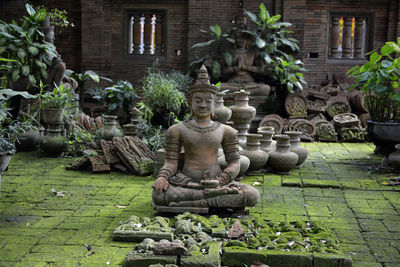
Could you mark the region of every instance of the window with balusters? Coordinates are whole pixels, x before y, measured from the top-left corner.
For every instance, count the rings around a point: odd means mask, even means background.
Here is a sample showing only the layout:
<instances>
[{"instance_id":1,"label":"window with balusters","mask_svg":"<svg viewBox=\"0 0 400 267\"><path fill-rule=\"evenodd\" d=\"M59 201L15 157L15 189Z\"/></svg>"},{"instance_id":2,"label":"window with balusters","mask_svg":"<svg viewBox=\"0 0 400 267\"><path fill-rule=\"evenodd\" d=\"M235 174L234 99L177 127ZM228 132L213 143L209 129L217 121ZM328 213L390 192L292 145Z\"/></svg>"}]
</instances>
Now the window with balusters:
<instances>
[{"instance_id":1,"label":"window with balusters","mask_svg":"<svg viewBox=\"0 0 400 267\"><path fill-rule=\"evenodd\" d=\"M128 12L127 21L128 26L127 47L128 55L164 55L165 49L165 26L166 12L162 10L154 11L156 10L151 10L147 11L132 11Z\"/></svg>"},{"instance_id":2,"label":"window with balusters","mask_svg":"<svg viewBox=\"0 0 400 267\"><path fill-rule=\"evenodd\" d=\"M371 46L371 40L368 39L372 36L371 32L373 23L373 16L370 14L350 14L330 13L329 30L329 36L328 59L347 59L349 60L353 59L358 60L367 58L365 54L370 51L369 50Z\"/></svg>"}]
</instances>

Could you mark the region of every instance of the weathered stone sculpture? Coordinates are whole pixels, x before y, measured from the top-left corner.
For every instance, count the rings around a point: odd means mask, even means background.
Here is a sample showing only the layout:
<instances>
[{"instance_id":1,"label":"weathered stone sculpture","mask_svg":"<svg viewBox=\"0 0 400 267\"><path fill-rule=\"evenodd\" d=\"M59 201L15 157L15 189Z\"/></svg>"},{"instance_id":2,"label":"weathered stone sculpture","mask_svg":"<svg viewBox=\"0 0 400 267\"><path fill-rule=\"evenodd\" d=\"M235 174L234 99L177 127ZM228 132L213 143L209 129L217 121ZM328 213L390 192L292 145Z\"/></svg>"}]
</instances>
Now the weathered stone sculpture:
<instances>
[{"instance_id":1,"label":"weathered stone sculpture","mask_svg":"<svg viewBox=\"0 0 400 267\"><path fill-rule=\"evenodd\" d=\"M229 126L211 120L211 116L214 110L215 100L218 88L210 84L207 69L203 65L200 70L196 84L188 88L188 96L192 118L172 126L166 132L165 161L153 185L154 189L152 194L154 208L162 212L180 212L187 211L207 213L210 207L217 207L239 209L243 209L247 206L254 206L258 202L259 192L251 186L233 182L240 169L239 154L239 149L236 130ZM228 164L223 171L218 162L218 148L221 144ZM184 167L178 171L178 162L182 144L184 148Z\"/></svg>"},{"instance_id":2,"label":"weathered stone sculpture","mask_svg":"<svg viewBox=\"0 0 400 267\"><path fill-rule=\"evenodd\" d=\"M59 87L61 83L73 89L76 89L78 85L76 81L69 77L64 75L66 71L66 64L62 61L61 57L58 53L56 57L52 57L51 55L47 55L52 62L48 69L48 77L46 83L47 85L46 90L52 91L55 85ZM54 26L50 26L50 18L47 16L45 20L44 20L42 28L45 35L45 41L54 44Z\"/></svg>"},{"instance_id":3,"label":"weathered stone sculpture","mask_svg":"<svg viewBox=\"0 0 400 267\"><path fill-rule=\"evenodd\" d=\"M234 33L235 43L234 50L231 52L233 57L231 66L229 66L223 69L223 74L230 76L230 78L227 83L221 83L221 89L224 90L237 91L244 90L249 92L253 96L269 96L271 89L269 85L255 82L254 75L259 74L263 75L266 71L266 67L263 63L263 61L257 62L258 58L258 54L256 49L250 47L251 43L250 35L245 32L247 29L247 19L243 9L240 14L235 18L237 29Z\"/></svg>"}]
</instances>

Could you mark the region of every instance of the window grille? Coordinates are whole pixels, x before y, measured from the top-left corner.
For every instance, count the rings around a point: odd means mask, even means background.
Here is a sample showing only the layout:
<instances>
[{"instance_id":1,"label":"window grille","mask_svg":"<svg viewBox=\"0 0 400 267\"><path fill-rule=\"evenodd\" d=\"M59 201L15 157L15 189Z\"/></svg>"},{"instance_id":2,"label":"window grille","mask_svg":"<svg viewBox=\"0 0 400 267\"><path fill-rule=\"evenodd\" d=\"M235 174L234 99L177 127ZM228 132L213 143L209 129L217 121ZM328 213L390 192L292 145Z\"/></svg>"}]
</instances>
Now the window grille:
<instances>
[{"instance_id":1,"label":"window grille","mask_svg":"<svg viewBox=\"0 0 400 267\"><path fill-rule=\"evenodd\" d=\"M137 12L129 13L128 18L128 54L133 55L160 55L164 53L164 32L163 25L165 17L162 12L150 12Z\"/></svg>"},{"instance_id":2,"label":"window grille","mask_svg":"<svg viewBox=\"0 0 400 267\"><path fill-rule=\"evenodd\" d=\"M328 58L335 59L364 59L368 48L368 40L367 40L370 21L370 17L366 16L338 15L332 15L330 21L330 37Z\"/></svg>"}]
</instances>

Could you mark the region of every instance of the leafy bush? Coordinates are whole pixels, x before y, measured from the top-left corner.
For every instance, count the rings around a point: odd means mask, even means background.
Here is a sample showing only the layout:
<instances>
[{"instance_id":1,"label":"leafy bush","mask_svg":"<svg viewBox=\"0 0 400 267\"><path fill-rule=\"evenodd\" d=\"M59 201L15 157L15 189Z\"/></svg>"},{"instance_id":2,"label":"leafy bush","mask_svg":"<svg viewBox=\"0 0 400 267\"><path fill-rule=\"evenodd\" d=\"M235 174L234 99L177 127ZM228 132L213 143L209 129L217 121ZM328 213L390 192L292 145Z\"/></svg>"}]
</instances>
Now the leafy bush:
<instances>
[{"instance_id":1,"label":"leafy bush","mask_svg":"<svg viewBox=\"0 0 400 267\"><path fill-rule=\"evenodd\" d=\"M176 73L168 74L158 71L150 71L147 75L144 80L142 89L143 93L143 102L146 106L150 108L153 114L169 114L171 112L178 116L181 110L181 107L187 105L186 98L183 91L192 80ZM181 77L179 78L175 80L176 77Z\"/></svg>"},{"instance_id":2,"label":"leafy bush","mask_svg":"<svg viewBox=\"0 0 400 267\"><path fill-rule=\"evenodd\" d=\"M165 145L165 130L160 126L156 127L151 125L149 122L144 119L140 119L137 125L137 131L142 140L152 151L156 151L159 149L163 148Z\"/></svg>"},{"instance_id":3,"label":"leafy bush","mask_svg":"<svg viewBox=\"0 0 400 267\"><path fill-rule=\"evenodd\" d=\"M68 105L66 104L71 102L71 96L68 92L68 89L63 87L62 83L59 87L55 87L52 92L46 92L42 94L41 95L41 108L58 109L62 109Z\"/></svg>"},{"instance_id":4,"label":"leafy bush","mask_svg":"<svg viewBox=\"0 0 400 267\"><path fill-rule=\"evenodd\" d=\"M25 5L28 15L23 17L19 26L15 21L11 23L0 21L0 58L7 59L6 63L0 64L0 68L7 71L6 79L3 83L4 87L8 87L10 82L15 82L21 77L26 77L29 81L31 86L37 86L40 80L47 80L47 68L52 64L52 58L57 57L56 49L54 45L44 41L44 35L41 29L41 23L45 18L47 14L45 8L35 10L30 4Z\"/></svg>"}]
</instances>

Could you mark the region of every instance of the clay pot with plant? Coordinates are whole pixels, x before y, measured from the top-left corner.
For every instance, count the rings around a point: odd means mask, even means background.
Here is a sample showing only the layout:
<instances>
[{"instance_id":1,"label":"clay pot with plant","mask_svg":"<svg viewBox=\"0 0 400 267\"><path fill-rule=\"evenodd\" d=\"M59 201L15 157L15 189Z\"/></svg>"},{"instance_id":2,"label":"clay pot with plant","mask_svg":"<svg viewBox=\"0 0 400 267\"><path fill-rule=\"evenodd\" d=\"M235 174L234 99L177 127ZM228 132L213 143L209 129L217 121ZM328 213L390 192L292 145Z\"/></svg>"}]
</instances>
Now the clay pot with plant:
<instances>
[{"instance_id":1,"label":"clay pot with plant","mask_svg":"<svg viewBox=\"0 0 400 267\"><path fill-rule=\"evenodd\" d=\"M367 129L369 136L376 146L386 155L394 151L395 144L400 143L400 135L398 134L400 130L400 83L399 79L400 73L400 36L396 42L387 42L379 51L373 51L369 53L369 61L360 67L358 65L350 69L347 73L350 77L354 77L356 79L349 89L358 88L365 94L364 98L366 107L369 111L371 119L367 125Z\"/></svg>"}]
</instances>

